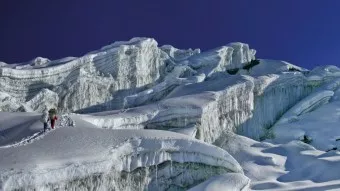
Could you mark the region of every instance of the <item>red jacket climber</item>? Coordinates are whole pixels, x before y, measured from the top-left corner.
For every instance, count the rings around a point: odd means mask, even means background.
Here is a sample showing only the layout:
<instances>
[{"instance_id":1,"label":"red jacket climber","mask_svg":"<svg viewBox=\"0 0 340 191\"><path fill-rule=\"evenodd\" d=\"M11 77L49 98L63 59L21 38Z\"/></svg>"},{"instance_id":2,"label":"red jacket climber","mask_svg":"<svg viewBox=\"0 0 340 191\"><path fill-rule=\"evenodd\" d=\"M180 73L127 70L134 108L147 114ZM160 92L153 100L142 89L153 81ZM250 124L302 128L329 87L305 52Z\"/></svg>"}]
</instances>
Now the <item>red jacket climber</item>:
<instances>
[{"instance_id":1,"label":"red jacket climber","mask_svg":"<svg viewBox=\"0 0 340 191\"><path fill-rule=\"evenodd\" d=\"M50 109L49 112L49 118L51 122L51 128L54 129L55 121L58 119L56 115L56 109Z\"/></svg>"},{"instance_id":2,"label":"red jacket climber","mask_svg":"<svg viewBox=\"0 0 340 191\"><path fill-rule=\"evenodd\" d=\"M50 118L51 124L51 128L54 129L55 121L58 119L56 115L52 118Z\"/></svg>"}]
</instances>

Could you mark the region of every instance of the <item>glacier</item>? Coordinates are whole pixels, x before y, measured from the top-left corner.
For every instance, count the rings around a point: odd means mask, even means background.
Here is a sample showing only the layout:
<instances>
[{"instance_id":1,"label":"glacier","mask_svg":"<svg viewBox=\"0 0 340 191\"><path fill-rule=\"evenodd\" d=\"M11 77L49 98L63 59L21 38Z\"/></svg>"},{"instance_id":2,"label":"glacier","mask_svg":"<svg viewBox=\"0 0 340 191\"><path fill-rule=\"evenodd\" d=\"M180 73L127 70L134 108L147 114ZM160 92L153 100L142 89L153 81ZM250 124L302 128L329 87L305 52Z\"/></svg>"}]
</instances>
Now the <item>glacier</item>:
<instances>
[{"instance_id":1,"label":"glacier","mask_svg":"<svg viewBox=\"0 0 340 191\"><path fill-rule=\"evenodd\" d=\"M136 181L143 187L165 188L177 186L182 187L188 186L196 181L209 177L209 174L234 172L243 174L243 170L235 160L224 150L177 133L156 130L140 131L125 129L113 131L106 129L99 130L90 124L75 118L75 123L80 127L76 128L68 124L63 128L60 124L58 129L43 135L26 138L19 142L9 137L19 137L14 134L21 133L28 128L15 122L11 124L7 123L6 129L0 128L8 131L0 141L0 150L1 154L0 163L1 178L0 183L4 190L19 189L52 189L56 188L63 189L75 187L80 182L90 183L94 179L98 179L93 189L103 188L107 184L106 189L130 190L121 181ZM28 124L31 130L40 128L39 115L26 115L20 120L20 124ZM200 176L180 175L189 170L198 171L207 171ZM1 118L6 117L10 120L19 116L13 113L1 113ZM147 173L145 179L141 180L137 173ZM109 181L112 177L118 180L115 184ZM155 177L155 168L159 168L158 177ZM121 178L124 174L132 175L128 178ZM190 177L189 181L184 179ZM187 181L183 186L183 181ZM174 171L169 174L170 170Z\"/></svg>"},{"instance_id":2,"label":"glacier","mask_svg":"<svg viewBox=\"0 0 340 191\"><path fill-rule=\"evenodd\" d=\"M301 181L308 166L296 171L292 177L284 174L285 169L292 169L280 155L287 155L289 161L307 160L304 152L314 153L308 159L311 163L320 165L320 169L327 169L328 162L322 162L318 157L322 152L333 153L330 157L336 158L340 134L329 137L338 124L337 115L340 87L340 69L335 66L322 66L308 70L284 61L255 58L256 51L244 43L236 42L205 51L198 49L181 50L169 45L158 46L156 39L142 37L113 43L79 57L67 57L56 60L38 57L28 62L9 64L0 62L0 190L168 190L218 190L222 188L230 190L266 189L309 188L305 181L298 186L293 181ZM58 109L59 118L56 130L41 133L42 125L39 120L40 114L45 107ZM333 111L332 117L321 118L315 124L328 124L329 128L320 133L317 125L307 128L308 121ZM312 186L318 187L330 181L329 186L334 186L333 182L340 179L333 173L329 178L310 179L316 182L323 181ZM271 178L256 174L260 170L265 170ZM311 144L303 143L304 136L310 138Z\"/></svg>"}]
</instances>

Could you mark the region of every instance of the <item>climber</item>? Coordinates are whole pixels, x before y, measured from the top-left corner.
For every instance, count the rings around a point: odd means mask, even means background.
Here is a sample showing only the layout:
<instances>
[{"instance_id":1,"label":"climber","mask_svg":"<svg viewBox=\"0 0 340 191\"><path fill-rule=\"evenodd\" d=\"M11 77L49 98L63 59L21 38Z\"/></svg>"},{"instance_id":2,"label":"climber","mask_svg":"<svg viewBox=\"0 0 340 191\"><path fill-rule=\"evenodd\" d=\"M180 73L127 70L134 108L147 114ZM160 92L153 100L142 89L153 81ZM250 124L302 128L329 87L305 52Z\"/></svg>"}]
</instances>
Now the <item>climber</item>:
<instances>
[{"instance_id":1,"label":"climber","mask_svg":"<svg viewBox=\"0 0 340 191\"><path fill-rule=\"evenodd\" d=\"M45 109L44 108L43 113L41 117L41 122L43 122L44 126L44 132L47 130L49 117L48 110L46 106Z\"/></svg>"},{"instance_id":2,"label":"climber","mask_svg":"<svg viewBox=\"0 0 340 191\"><path fill-rule=\"evenodd\" d=\"M54 129L55 121L58 119L56 115L56 109L53 108L49 110L49 118L51 122L51 128Z\"/></svg>"}]
</instances>

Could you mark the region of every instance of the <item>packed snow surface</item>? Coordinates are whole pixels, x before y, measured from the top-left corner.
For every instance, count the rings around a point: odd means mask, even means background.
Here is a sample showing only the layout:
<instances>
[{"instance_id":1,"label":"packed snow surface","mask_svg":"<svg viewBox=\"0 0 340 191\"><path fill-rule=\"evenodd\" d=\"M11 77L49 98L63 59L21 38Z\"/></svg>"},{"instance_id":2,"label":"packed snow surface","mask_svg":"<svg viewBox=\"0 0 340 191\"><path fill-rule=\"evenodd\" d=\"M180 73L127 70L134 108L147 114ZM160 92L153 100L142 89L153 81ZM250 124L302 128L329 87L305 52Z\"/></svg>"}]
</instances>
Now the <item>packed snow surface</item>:
<instances>
[{"instance_id":1,"label":"packed snow surface","mask_svg":"<svg viewBox=\"0 0 340 191\"><path fill-rule=\"evenodd\" d=\"M25 134L29 135L42 128L37 115L26 115L2 112L0 118L2 122L4 117L8 121L16 121L1 124L0 129L3 134L1 139L0 176L0 184L5 190L10 189L30 187L35 187L62 182L69 179L73 179L85 177L91 174L102 173L109 173L110 169L121 171L131 172L140 167L147 167L159 165L167 161L182 163L198 163L223 168L231 172L243 173L242 169L239 165L227 152L222 149L191 138L183 135L167 131L153 130L132 130L126 129L112 131L108 129L99 129L90 124L75 118L76 127L68 126L63 127L44 133L39 133L34 136L21 139L20 136ZM27 126L19 125L21 124L27 124Z\"/></svg>"},{"instance_id":2,"label":"packed snow surface","mask_svg":"<svg viewBox=\"0 0 340 191\"><path fill-rule=\"evenodd\" d=\"M0 61L0 129L0 190L209 190L340 190L340 152L339 110L340 106L340 69L335 66L322 66L308 70L286 62L266 59L255 59L256 51L243 43L236 42L202 52L198 49L181 50L169 45L160 46L153 38L134 38L128 41L119 41L78 57L67 57L56 60L38 57L28 62L9 64ZM58 108L57 129L43 132L43 125L40 121L42 110L46 108Z\"/></svg>"}]
</instances>

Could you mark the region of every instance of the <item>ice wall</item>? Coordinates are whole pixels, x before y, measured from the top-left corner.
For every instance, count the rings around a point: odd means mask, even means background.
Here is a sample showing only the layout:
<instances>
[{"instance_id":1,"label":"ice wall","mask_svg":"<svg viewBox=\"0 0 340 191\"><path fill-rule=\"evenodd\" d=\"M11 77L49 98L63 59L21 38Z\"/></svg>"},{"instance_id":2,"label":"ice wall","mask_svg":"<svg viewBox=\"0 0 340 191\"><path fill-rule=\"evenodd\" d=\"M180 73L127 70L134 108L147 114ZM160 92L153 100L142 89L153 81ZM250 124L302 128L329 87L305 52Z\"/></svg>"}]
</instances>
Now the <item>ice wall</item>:
<instances>
[{"instance_id":1,"label":"ice wall","mask_svg":"<svg viewBox=\"0 0 340 191\"><path fill-rule=\"evenodd\" d=\"M119 90L143 87L147 85L152 85L156 81L163 77L165 72L165 63L168 58L167 54L166 54L157 47L157 42L153 39L142 39L133 44L120 45L120 46L114 48L108 49L104 52L102 52L96 56L93 60L94 66L96 70L105 75L109 75L114 78L115 84L114 90Z\"/></svg>"},{"instance_id":2,"label":"ice wall","mask_svg":"<svg viewBox=\"0 0 340 191\"><path fill-rule=\"evenodd\" d=\"M134 38L129 41L116 42L78 58L68 57L53 61L39 57L27 63L3 64L0 70L0 93L5 93L9 95L9 104L1 104L1 110L7 111L28 111L27 102L36 104L29 107L36 111L40 111L39 105L49 105L47 99L31 100L41 94L42 89L48 89L58 94L58 107L61 112L77 111L83 113L134 107L147 104L161 100L177 86L190 83L199 83L216 74L225 72L229 68L239 67L255 58L255 51L250 49L247 44L239 43L234 43L201 53L199 49L180 50L169 45L165 45L159 48L157 42L151 38Z\"/></svg>"},{"instance_id":3,"label":"ice wall","mask_svg":"<svg viewBox=\"0 0 340 191\"><path fill-rule=\"evenodd\" d=\"M315 87L335 76L339 70L333 67L319 68L310 72L282 61L261 60L260 64L249 70L245 76L227 74L226 70L236 68L242 70L243 66L255 58L255 50L250 49L247 44L239 43L232 43L215 49L202 52L195 50L180 50L170 46L157 47L157 43L154 39L146 38L135 38L125 42L117 42L90 53L80 58L72 58L69 62L49 67L47 61L47 67L33 70L15 70L5 66L1 68L0 86L6 102L2 107L7 108L10 101L20 102L13 105L24 110L39 110L38 105L44 104L49 99L39 99L43 87L57 93L58 105L61 111L79 111L83 113L116 109L123 109L113 114L93 115L87 115L84 119L100 127L109 128L153 128L157 129L186 128L193 126L197 127L196 137L210 143L215 142L226 132L233 131L257 139L270 135L267 131L283 113L304 97L311 93ZM288 72L292 67L302 72ZM138 109L129 109L142 106Z\"/></svg>"},{"instance_id":4,"label":"ice wall","mask_svg":"<svg viewBox=\"0 0 340 191\"><path fill-rule=\"evenodd\" d=\"M80 115L83 119L99 127L108 128L128 128L139 129L143 128L168 130L175 128L179 129L181 128L185 129L191 126L195 126L197 130L196 134L196 138L218 145L219 139L223 140L224 134L228 132L236 132L256 139L260 139L269 136L269 129L286 111L300 100L311 93L321 82L310 81L301 74L288 73L284 75L272 75L253 78L249 76L237 76L230 78L225 78L198 83L179 86L164 100L156 103L135 108L110 113L106 112L90 115Z\"/></svg>"},{"instance_id":5,"label":"ice wall","mask_svg":"<svg viewBox=\"0 0 340 191\"><path fill-rule=\"evenodd\" d=\"M227 45L233 48L232 61L231 65L235 68L239 66L242 66L250 61L255 59L256 50L252 49L250 49L248 44L237 42L233 43L231 43Z\"/></svg>"},{"instance_id":6,"label":"ice wall","mask_svg":"<svg viewBox=\"0 0 340 191\"><path fill-rule=\"evenodd\" d=\"M98 51L90 53L82 57L72 59L68 62L57 64L46 65L46 67L31 69L15 69L5 66L0 68L0 91L6 93L15 98L17 103L12 103L19 105L30 101L33 97L38 95L42 89L48 89L58 94L59 98L58 108L62 111L74 111L107 102L113 99L133 94L138 92L161 81L165 74L166 62L169 58L167 54L159 49L155 40L146 38L137 38L123 44L116 44L103 48ZM42 101L35 104L46 104Z\"/></svg>"},{"instance_id":7,"label":"ice wall","mask_svg":"<svg viewBox=\"0 0 340 191\"><path fill-rule=\"evenodd\" d=\"M26 190L71 190L78 191L95 190L93 191L102 190L138 191L141 190L186 190L206 180L212 176L230 173L230 171L219 167L209 166L202 164L170 162L166 162L156 166L146 167L139 168L131 172L120 172L113 170L107 173L102 173L90 174L87 176L70 180L63 181L56 183L40 185L35 185L23 188ZM247 177L243 176L243 186L238 184L236 185L242 187L246 186ZM23 189L19 187L12 187L7 190Z\"/></svg>"},{"instance_id":8,"label":"ice wall","mask_svg":"<svg viewBox=\"0 0 340 191\"><path fill-rule=\"evenodd\" d=\"M283 114L294 105L302 99L311 93L315 89L319 86L319 83L309 82L303 75L288 74L286 75L281 75L272 83L265 88L261 87L261 80L259 84L259 88L255 91L254 108L252 112L252 117L248 119L241 125L238 127L236 132L243 135L250 137L254 139L259 140L272 136L270 133L270 129Z\"/></svg>"}]
</instances>

